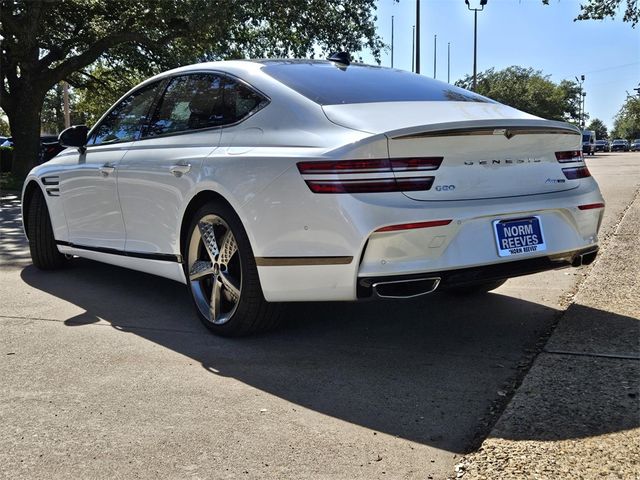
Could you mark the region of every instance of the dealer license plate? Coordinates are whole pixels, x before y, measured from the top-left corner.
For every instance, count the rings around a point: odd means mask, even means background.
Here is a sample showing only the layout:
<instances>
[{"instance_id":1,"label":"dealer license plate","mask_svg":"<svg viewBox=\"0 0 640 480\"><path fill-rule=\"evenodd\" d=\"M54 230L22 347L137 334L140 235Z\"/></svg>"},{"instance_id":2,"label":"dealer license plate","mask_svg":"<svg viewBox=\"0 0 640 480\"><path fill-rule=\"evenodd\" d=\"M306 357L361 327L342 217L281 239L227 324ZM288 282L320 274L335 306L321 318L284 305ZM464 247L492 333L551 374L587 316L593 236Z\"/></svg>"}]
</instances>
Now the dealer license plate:
<instances>
[{"instance_id":1,"label":"dealer license plate","mask_svg":"<svg viewBox=\"0 0 640 480\"><path fill-rule=\"evenodd\" d=\"M546 250L546 245L544 240L541 222L539 216L510 220L497 220L493 222L499 257L504 257L534 252L538 252Z\"/></svg>"}]
</instances>

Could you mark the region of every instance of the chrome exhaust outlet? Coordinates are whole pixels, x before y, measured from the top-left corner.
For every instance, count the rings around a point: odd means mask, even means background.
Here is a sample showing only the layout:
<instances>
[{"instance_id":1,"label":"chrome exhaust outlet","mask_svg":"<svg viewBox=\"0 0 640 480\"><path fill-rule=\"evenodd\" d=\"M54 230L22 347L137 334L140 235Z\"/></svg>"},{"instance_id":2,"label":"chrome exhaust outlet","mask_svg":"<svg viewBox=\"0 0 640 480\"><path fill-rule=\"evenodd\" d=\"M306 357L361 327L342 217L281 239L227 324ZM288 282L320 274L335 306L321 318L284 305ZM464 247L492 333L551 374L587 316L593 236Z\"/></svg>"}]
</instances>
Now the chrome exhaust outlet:
<instances>
[{"instance_id":1,"label":"chrome exhaust outlet","mask_svg":"<svg viewBox=\"0 0 640 480\"><path fill-rule=\"evenodd\" d=\"M578 267L584 265L588 265L592 263L595 259L597 255L598 250L596 249L591 251L585 252L575 256L571 264L574 267Z\"/></svg>"},{"instance_id":2,"label":"chrome exhaust outlet","mask_svg":"<svg viewBox=\"0 0 640 480\"><path fill-rule=\"evenodd\" d=\"M428 277L424 278L420 278L404 280L373 282L372 289L375 295L380 298L399 299L413 298L434 292L439 286L441 279L440 277Z\"/></svg>"}]
</instances>

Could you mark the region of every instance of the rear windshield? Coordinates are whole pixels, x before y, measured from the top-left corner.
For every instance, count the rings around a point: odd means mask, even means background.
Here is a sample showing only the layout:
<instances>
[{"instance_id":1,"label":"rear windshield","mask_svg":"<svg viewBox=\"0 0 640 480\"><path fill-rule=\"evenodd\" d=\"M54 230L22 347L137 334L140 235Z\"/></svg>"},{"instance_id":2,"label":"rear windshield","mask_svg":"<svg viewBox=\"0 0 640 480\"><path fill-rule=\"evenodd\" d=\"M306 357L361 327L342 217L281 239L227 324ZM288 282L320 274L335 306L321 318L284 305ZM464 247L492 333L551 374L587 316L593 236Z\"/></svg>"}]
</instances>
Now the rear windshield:
<instances>
[{"instance_id":1,"label":"rear windshield","mask_svg":"<svg viewBox=\"0 0 640 480\"><path fill-rule=\"evenodd\" d=\"M273 64L267 63L263 71L282 83L315 102L322 105L386 102L419 101L458 101L496 103L487 98L457 87L416 74L404 71L358 64L340 68L330 62L278 62Z\"/></svg>"}]
</instances>

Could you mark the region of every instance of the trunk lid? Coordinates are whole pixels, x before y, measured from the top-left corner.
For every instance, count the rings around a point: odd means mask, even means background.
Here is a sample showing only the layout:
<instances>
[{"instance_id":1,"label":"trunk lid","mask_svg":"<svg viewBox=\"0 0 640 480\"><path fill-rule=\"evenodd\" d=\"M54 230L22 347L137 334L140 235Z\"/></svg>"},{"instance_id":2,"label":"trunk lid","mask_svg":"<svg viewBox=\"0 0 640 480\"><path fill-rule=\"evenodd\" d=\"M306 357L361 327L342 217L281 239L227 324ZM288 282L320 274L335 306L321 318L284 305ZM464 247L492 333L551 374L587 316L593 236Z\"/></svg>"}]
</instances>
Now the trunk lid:
<instances>
[{"instance_id":1,"label":"trunk lid","mask_svg":"<svg viewBox=\"0 0 640 480\"><path fill-rule=\"evenodd\" d=\"M411 199L424 201L443 201L496 198L551 193L576 188L580 181L565 178L562 168L581 166L583 162L559 163L555 152L581 151L581 135L579 129L569 124L544 120L499 104L454 102L397 102L410 104L360 104L323 107L329 119L344 126L361 129L375 134L384 133L388 139L388 153L390 158L443 157L439 169L425 172L395 172L396 178L427 175L435 177L430 190L403 192Z\"/></svg>"}]
</instances>

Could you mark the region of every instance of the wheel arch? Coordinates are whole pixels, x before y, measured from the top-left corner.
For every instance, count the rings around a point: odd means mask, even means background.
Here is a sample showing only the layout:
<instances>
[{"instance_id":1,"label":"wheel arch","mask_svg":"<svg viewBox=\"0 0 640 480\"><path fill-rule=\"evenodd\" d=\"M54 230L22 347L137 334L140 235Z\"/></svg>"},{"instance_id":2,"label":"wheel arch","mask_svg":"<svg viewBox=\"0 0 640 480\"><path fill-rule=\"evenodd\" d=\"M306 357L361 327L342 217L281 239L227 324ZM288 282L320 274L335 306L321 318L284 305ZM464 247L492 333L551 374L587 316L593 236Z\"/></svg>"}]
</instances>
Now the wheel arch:
<instances>
[{"instance_id":1,"label":"wheel arch","mask_svg":"<svg viewBox=\"0 0 640 480\"><path fill-rule=\"evenodd\" d=\"M195 213L198 209L207 203L212 202L218 202L226 204L230 208L239 216L238 212L228 200L224 196L217 192L212 190L203 190L196 194L189 202L183 214L180 229L180 252L185 259L186 257L186 244L189 224Z\"/></svg>"},{"instance_id":2,"label":"wheel arch","mask_svg":"<svg viewBox=\"0 0 640 480\"><path fill-rule=\"evenodd\" d=\"M25 185L22 197L22 213L23 231L28 240L28 228L29 216L28 214L34 194L39 190L44 195L40 186L36 180L32 179Z\"/></svg>"}]
</instances>

